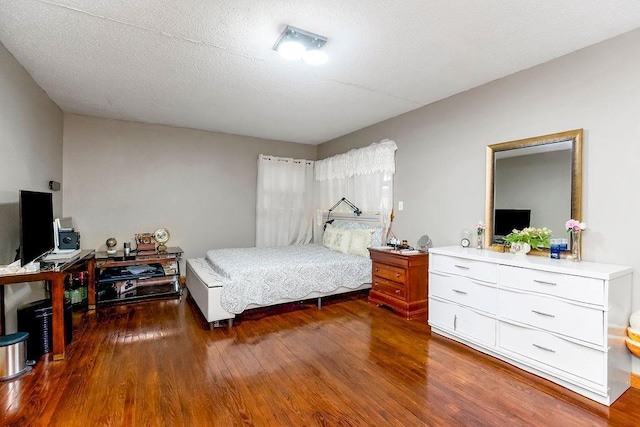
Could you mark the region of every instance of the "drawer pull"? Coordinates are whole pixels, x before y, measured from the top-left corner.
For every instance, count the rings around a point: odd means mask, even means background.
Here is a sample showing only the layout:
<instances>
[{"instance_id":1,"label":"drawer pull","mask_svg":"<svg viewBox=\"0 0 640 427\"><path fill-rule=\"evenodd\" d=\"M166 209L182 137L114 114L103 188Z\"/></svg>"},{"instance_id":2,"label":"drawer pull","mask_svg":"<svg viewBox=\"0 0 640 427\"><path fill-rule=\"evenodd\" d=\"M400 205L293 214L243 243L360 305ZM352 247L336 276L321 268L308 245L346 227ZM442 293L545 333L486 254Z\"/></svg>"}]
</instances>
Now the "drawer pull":
<instances>
[{"instance_id":1,"label":"drawer pull","mask_svg":"<svg viewBox=\"0 0 640 427\"><path fill-rule=\"evenodd\" d=\"M375 270L375 272L379 272L379 268L376 267Z\"/></svg>"},{"instance_id":2,"label":"drawer pull","mask_svg":"<svg viewBox=\"0 0 640 427\"><path fill-rule=\"evenodd\" d=\"M459 294L467 295L469 293L459 290L455 289L451 289L455 292Z\"/></svg>"},{"instance_id":3,"label":"drawer pull","mask_svg":"<svg viewBox=\"0 0 640 427\"><path fill-rule=\"evenodd\" d=\"M537 280L534 279L534 282L539 284L551 286L557 286L557 283L549 282L545 281Z\"/></svg>"},{"instance_id":4,"label":"drawer pull","mask_svg":"<svg viewBox=\"0 0 640 427\"><path fill-rule=\"evenodd\" d=\"M400 294L400 290L396 289L395 292L396 294Z\"/></svg>"},{"instance_id":5,"label":"drawer pull","mask_svg":"<svg viewBox=\"0 0 640 427\"><path fill-rule=\"evenodd\" d=\"M469 267L461 265L455 264L454 265L455 267L460 269L469 270Z\"/></svg>"},{"instance_id":6,"label":"drawer pull","mask_svg":"<svg viewBox=\"0 0 640 427\"><path fill-rule=\"evenodd\" d=\"M531 310L531 312L532 312L539 315L547 317L555 318L555 315L550 314L542 312L535 310Z\"/></svg>"},{"instance_id":7,"label":"drawer pull","mask_svg":"<svg viewBox=\"0 0 640 427\"><path fill-rule=\"evenodd\" d=\"M396 277L400 278L398 277L400 277L400 273L396 273Z\"/></svg>"},{"instance_id":8,"label":"drawer pull","mask_svg":"<svg viewBox=\"0 0 640 427\"><path fill-rule=\"evenodd\" d=\"M538 345L534 343L532 345L537 348L548 352L555 353L556 353L555 350L550 349L546 347Z\"/></svg>"}]
</instances>

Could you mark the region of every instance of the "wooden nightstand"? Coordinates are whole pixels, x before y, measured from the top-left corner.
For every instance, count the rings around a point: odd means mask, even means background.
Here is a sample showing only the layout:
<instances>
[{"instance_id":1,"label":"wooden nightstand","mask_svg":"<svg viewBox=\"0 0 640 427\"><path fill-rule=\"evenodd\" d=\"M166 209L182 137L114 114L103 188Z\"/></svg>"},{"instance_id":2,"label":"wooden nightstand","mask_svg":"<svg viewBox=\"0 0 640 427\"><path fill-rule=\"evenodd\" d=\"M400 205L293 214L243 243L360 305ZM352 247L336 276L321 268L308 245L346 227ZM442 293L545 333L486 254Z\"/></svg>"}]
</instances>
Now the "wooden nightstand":
<instances>
[{"instance_id":1,"label":"wooden nightstand","mask_svg":"<svg viewBox=\"0 0 640 427\"><path fill-rule=\"evenodd\" d=\"M369 303L386 306L409 320L419 319L427 321L428 271L428 253L403 253L402 251L375 249L370 249L370 254L372 261L372 286L368 299Z\"/></svg>"}]
</instances>

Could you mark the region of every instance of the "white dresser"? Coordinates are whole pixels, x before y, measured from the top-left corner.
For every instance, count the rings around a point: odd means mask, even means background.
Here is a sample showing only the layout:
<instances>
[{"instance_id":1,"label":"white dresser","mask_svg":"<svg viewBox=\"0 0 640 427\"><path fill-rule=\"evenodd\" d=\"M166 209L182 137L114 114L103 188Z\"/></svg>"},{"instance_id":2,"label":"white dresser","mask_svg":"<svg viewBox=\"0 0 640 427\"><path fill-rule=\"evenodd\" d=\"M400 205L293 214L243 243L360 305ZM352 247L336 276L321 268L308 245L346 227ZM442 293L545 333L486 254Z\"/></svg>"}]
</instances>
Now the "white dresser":
<instances>
[{"instance_id":1,"label":"white dresser","mask_svg":"<svg viewBox=\"0 0 640 427\"><path fill-rule=\"evenodd\" d=\"M625 346L626 329L631 311L632 283L632 267L555 259L457 247L430 248L429 281L429 322L433 332L448 337L554 382L605 405L610 405L630 386L631 356Z\"/></svg>"}]
</instances>

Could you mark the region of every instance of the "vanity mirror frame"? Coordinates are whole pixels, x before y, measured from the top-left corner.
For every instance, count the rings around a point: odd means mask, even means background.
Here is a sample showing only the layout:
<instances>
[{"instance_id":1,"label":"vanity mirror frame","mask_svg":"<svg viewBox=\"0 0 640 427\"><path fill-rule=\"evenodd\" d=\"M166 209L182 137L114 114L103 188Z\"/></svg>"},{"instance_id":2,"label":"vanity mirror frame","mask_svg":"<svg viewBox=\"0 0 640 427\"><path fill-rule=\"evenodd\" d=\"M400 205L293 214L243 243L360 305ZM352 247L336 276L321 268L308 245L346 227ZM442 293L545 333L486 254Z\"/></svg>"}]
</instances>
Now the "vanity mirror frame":
<instances>
[{"instance_id":1,"label":"vanity mirror frame","mask_svg":"<svg viewBox=\"0 0 640 427\"><path fill-rule=\"evenodd\" d=\"M572 151L571 164L571 218L582 221L582 155L583 129L577 129L568 131L518 140L489 145L486 149L486 204L485 221L487 227L484 236L485 247L491 247L493 243L494 204L495 198L495 161L496 153L506 151L558 143L570 142ZM549 249L539 251L534 249L528 253L534 255L549 256ZM565 257L571 250L563 251Z\"/></svg>"}]
</instances>

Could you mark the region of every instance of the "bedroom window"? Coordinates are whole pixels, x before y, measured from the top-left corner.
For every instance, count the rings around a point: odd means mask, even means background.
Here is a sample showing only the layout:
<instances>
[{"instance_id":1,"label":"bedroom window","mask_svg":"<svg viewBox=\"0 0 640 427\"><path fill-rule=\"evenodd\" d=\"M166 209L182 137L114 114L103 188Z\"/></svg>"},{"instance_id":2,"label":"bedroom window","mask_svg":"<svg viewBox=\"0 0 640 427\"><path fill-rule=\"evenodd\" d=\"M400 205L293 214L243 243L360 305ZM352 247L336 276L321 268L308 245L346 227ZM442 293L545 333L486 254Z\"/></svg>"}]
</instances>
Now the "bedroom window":
<instances>
[{"instance_id":1,"label":"bedroom window","mask_svg":"<svg viewBox=\"0 0 640 427\"><path fill-rule=\"evenodd\" d=\"M280 246L309 243L312 238L314 199L313 171L314 161L275 157L261 154L258 159L258 172L256 218L256 247Z\"/></svg>"},{"instance_id":2,"label":"bedroom window","mask_svg":"<svg viewBox=\"0 0 640 427\"><path fill-rule=\"evenodd\" d=\"M395 172L395 153L398 147L394 141L386 139L382 141L363 148L354 150L322 160L316 161L315 166L316 213L320 219L322 214L340 198L345 197L351 201L363 211L369 213L379 214L383 224L388 228L393 204L393 176Z\"/></svg>"}]
</instances>

